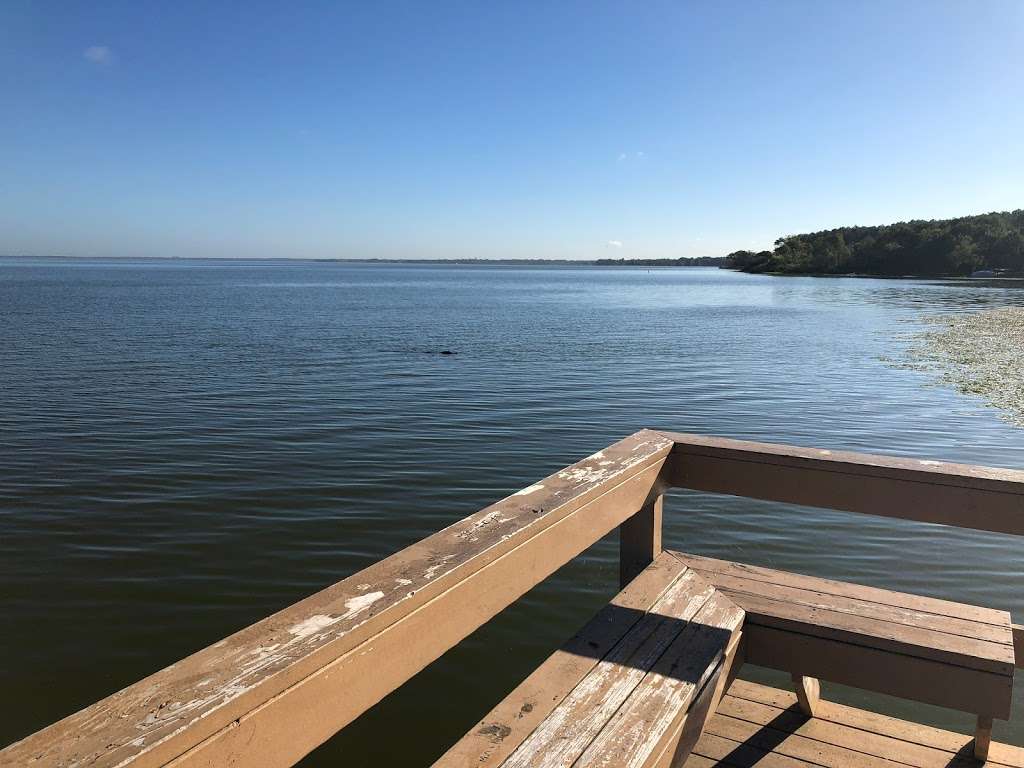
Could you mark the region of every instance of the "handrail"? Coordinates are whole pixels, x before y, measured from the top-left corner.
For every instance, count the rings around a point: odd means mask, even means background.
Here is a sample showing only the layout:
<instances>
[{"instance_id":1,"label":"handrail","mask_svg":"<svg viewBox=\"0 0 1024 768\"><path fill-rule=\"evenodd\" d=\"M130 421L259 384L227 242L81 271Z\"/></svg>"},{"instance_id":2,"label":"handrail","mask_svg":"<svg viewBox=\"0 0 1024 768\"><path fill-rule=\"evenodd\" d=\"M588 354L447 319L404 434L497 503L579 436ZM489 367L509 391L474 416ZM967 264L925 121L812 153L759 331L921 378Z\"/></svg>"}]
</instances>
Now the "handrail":
<instances>
[{"instance_id":1,"label":"handrail","mask_svg":"<svg viewBox=\"0 0 1024 768\"><path fill-rule=\"evenodd\" d=\"M643 430L147 678L0 751L0 766L40 765L70 768L74 765L190 768L236 764L281 768L291 765L604 535L620 526L623 579L629 579L660 550L662 492L670 486L1024 535L1024 471L763 444L719 438ZM1024 631L1014 628L1018 665L1024 656Z\"/></svg>"},{"instance_id":2,"label":"handrail","mask_svg":"<svg viewBox=\"0 0 1024 768\"><path fill-rule=\"evenodd\" d=\"M0 766L106 767L195 766L289 766L297 761L534 586L639 511L660 488L655 486L672 441L645 429L490 506L328 588L0 751Z\"/></svg>"},{"instance_id":3,"label":"handrail","mask_svg":"<svg viewBox=\"0 0 1024 768\"><path fill-rule=\"evenodd\" d=\"M675 443L666 465L666 482L673 487L762 499L1024 536L1024 471L848 452L824 450L677 433L664 432Z\"/></svg>"}]
</instances>

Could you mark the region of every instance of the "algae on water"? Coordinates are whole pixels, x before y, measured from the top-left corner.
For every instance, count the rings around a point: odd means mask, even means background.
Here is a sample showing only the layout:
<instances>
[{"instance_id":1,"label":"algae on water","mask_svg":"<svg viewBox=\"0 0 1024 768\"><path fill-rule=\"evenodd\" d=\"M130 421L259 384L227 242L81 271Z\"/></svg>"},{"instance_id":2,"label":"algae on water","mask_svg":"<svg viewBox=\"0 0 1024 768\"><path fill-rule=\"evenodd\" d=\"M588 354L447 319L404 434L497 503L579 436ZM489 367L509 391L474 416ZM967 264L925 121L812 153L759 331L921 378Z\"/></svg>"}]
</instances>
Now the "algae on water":
<instances>
[{"instance_id":1,"label":"algae on water","mask_svg":"<svg viewBox=\"0 0 1024 768\"><path fill-rule=\"evenodd\" d=\"M979 396L1003 411L1004 418L1019 426L1024 426L1024 307L1010 307L970 313L936 316L924 319L927 329L912 339L907 366L936 373L941 380L962 392Z\"/></svg>"}]
</instances>

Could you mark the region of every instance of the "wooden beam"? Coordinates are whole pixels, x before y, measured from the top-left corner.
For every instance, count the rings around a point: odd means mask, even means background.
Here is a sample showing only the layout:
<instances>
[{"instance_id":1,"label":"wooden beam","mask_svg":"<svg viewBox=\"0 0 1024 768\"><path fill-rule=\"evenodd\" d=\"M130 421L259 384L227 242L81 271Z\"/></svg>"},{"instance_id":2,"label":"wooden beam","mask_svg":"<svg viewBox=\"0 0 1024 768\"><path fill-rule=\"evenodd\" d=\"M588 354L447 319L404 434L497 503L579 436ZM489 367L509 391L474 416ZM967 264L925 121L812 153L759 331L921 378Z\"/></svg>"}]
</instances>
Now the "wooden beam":
<instances>
[{"instance_id":1,"label":"wooden beam","mask_svg":"<svg viewBox=\"0 0 1024 768\"><path fill-rule=\"evenodd\" d=\"M895 664L892 652L802 634L753 623L749 614L743 630L746 642L746 661L753 664L918 701L974 714L982 714L1006 720L1010 716L1013 677L965 668L910 656L901 657Z\"/></svg>"},{"instance_id":2,"label":"wooden beam","mask_svg":"<svg viewBox=\"0 0 1024 768\"><path fill-rule=\"evenodd\" d=\"M643 507L654 487L672 443L657 433L642 431L486 508L340 582L1 751L0 766L47 765L55 768L172 765L176 768L238 764L270 768L291 765L527 591Z\"/></svg>"},{"instance_id":3,"label":"wooden beam","mask_svg":"<svg viewBox=\"0 0 1024 768\"><path fill-rule=\"evenodd\" d=\"M1024 536L1024 471L779 445L677 433L662 433L675 443L666 465L666 481L674 487L934 523Z\"/></svg>"},{"instance_id":4,"label":"wooden beam","mask_svg":"<svg viewBox=\"0 0 1024 768\"><path fill-rule=\"evenodd\" d=\"M1024 668L1024 625L1012 624L1012 630L1015 658L1015 666L1019 668Z\"/></svg>"},{"instance_id":5,"label":"wooden beam","mask_svg":"<svg viewBox=\"0 0 1024 768\"><path fill-rule=\"evenodd\" d=\"M986 716L979 716L977 720L973 750L974 755L976 759L983 762L987 761L990 749L991 743L993 723L993 718Z\"/></svg>"},{"instance_id":6,"label":"wooden beam","mask_svg":"<svg viewBox=\"0 0 1024 768\"><path fill-rule=\"evenodd\" d=\"M659 493L654 499L626 521L619 527L620 547L619 561L620 565L620 588L624 587L655 559L662 550L662 537L663 495Z\"/></svg>"}]
</instances>

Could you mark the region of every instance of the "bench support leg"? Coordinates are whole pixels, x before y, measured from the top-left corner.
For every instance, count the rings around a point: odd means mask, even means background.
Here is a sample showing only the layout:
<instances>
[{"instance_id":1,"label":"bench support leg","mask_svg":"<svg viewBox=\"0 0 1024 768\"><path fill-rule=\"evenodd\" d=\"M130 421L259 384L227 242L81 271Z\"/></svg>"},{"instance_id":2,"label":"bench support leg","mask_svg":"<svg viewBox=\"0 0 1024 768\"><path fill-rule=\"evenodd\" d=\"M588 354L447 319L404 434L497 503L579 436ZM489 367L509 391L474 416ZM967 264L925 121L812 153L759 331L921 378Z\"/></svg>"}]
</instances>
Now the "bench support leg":
<instances>
[{"instance_id":1,"label":"bench support leg","mask_svg":"<svg viewBox=\"0 0 1024 768\"><path fill-rule=\"evenodd\" d=\"M978 760L983 761L987 760L991 740L993 723L993 717L979 716L977 722L976 733L974 743L974 755Z\"/></svg>"},{"instance_id":2,"label":"bench support leg","mask_svg":"<svg viewBox=\"0 0 1024 768\"><path fill-rule=\"evenodd\" d=\"M800 710L809 717L813 717L820 700L820 684L818 679L793 673L792 679L797 697Z\"/></svg>"},{"instance_id":3,"label":"bench support leg","mask_svg":"<svg viewBox=\"0 0 1024 768\"><path fill-rule=\"evenodd\" d=\"M620 543L620 586L624 587L655 559L662 550L662 523L663 495L659 494L656 498L623 523L619 527Z\"/></svg>"}]
</instances>

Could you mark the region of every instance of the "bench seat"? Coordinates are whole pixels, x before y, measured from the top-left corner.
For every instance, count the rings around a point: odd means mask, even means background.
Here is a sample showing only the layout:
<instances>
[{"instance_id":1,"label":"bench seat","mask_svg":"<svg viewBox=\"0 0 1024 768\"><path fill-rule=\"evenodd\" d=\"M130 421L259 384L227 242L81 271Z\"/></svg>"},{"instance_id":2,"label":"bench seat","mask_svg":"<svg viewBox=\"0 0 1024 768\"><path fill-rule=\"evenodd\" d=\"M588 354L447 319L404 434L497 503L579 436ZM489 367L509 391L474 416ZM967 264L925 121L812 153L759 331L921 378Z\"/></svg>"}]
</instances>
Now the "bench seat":
<instances>
[{"instance_id":1,"label":"bench seat","mask_svg":"<svg viewBox=\"0 0 1024 768\"><path fill-rule=\"evenodd\" d=\"M435 763L435 768L498 766L513 768L557 766L631 766L639 768L681 765L699 737L725 686L738 643L744 612L675 556L663 552L568 642L533 673Z\"/></svg>"},{"instance_id":2,"label":"bench seat","mask_svg":"<svg viewBox=\"0 0 1024 768\"><path fill-rule=\"evenodd\" d=\"M672 553L745 610L746 661L812 678L818 678L962 711L989 718L1009 718L1014 667L1014 651L1011 620L1007 612L692 555Z\"/></svg>"}]
</instances>

